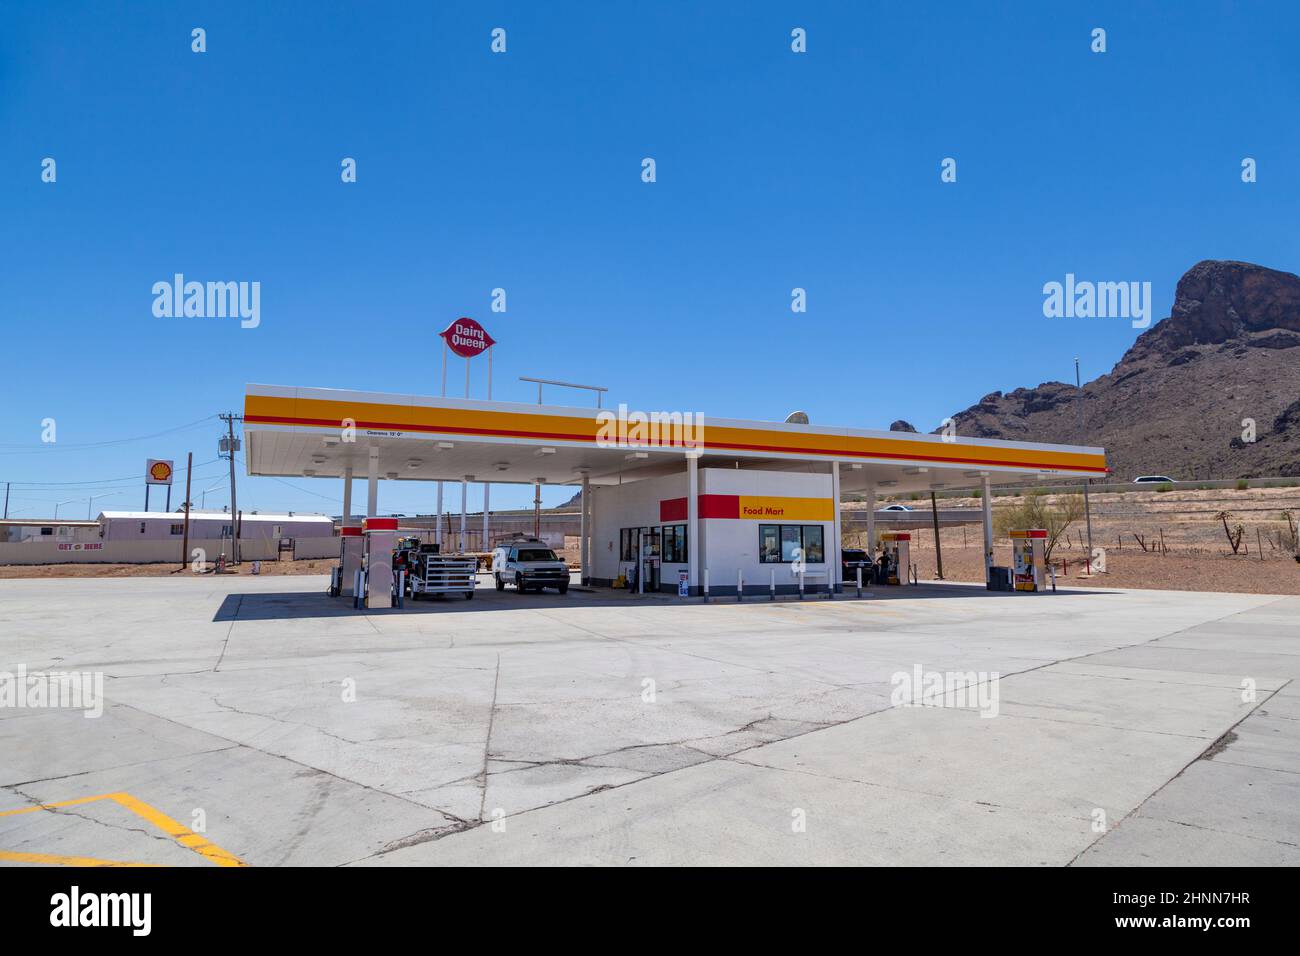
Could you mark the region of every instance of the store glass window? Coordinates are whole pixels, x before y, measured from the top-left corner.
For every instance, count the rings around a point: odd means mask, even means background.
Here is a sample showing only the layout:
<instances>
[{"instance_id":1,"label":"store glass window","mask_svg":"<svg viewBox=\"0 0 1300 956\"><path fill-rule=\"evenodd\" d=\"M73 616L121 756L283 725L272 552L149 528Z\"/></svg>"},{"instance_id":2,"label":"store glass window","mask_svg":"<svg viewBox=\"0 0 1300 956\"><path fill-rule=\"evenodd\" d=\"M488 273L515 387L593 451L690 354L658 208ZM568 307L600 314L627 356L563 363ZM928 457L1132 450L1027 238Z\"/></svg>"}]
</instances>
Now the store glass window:
<instances>
[{"instance_id":1,"label":"store glass window","mask_svg":"<svg viewBox=\"0 0 1300 956\"><path fill-rule=\"evenodd\" d=\"M802 554L804 561L808 563L825 563L824 527L820 525L759 525L759 547L760 563L791 563Z\"/></svg>"},{"instance_id":2,"label":"store glass window","mask_svg":"<svg viewBox=\"0 0 1300 956\"><path fill-rule=\"evenodd\" d=\"M804 558L807 563L824 563L823 529L822 525L803 526L803 538Z\"/></svg>"},{"instance_id":3,"label":"store glass window","mask_svg":"<svg viewBox=\"0 0 1300 956\"><path fill-rule=\"evenodd\" d=\"M798 553L802 546L801 526L781 525L781 559L782 563L795 561L800 555Z\"/></svg>"},{"instance_id":4,"label":"store glass window","mask_svg":"<svg viewBox=\"0 0 1300 956\"><path fill-rule=\"evenodd\" d=\"M678 525L667 525L663 527L662 536L662 562L667 563L688 563L686 524Z\"/></svg>"},{"instance_id":5,"label":"store glass window","mask_svg":"<svg viewBox=\"0 0 1300 956\"><path fill-rule=\"evenodd\" d=\"M637 546L637 528L623 528L620 534L620 560L625 561L633 561L637 560L636 548Z\"/></svg>"}]
</instances>

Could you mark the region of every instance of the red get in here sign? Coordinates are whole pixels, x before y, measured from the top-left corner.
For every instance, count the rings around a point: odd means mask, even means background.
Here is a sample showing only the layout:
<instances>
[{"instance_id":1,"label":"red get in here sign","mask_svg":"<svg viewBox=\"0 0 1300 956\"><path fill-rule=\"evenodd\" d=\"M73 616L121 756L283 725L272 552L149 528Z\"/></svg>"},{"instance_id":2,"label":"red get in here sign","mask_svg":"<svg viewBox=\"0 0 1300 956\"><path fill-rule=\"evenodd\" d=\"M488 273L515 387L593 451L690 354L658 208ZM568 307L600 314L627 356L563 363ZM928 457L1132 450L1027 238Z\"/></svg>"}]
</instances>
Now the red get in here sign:
<instances>
[{"instance_id":1,"label":"red get in here sign","mask_svg":"<svg viewBox=\"0 0 1300 956\"><path fill-rule=\"evenodd\" d=\"M469 358L479 355L496 343L479 323L469 317L462 317L457 319L439 334L456 355Z\"/></svg>"}]
</instances>

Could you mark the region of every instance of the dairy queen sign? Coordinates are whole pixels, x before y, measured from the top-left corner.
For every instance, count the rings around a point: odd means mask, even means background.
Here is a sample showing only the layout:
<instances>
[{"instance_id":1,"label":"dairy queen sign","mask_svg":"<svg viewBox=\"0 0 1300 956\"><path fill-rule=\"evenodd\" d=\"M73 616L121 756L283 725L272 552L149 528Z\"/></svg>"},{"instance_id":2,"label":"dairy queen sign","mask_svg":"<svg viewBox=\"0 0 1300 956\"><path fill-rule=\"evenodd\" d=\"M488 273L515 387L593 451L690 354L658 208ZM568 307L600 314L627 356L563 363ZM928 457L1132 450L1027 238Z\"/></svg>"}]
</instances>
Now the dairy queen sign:
<instances>
[{"instance_id":1,"label":"dairy queen sign","mask_svg":"<svg viewBox=\"0 0 1300 956\"><path fill-rule=\"evenodd\" d=\"M492 351L495 341L477 321L467 317L462 317L453 321L439 335L444 341L441 396L447 397L447 355L450 351L465 359L465 399L469 398L471 393L470 370L470 359L487 352L487 367L486 398L490 401L492 397ZM483 482L483 541L489 541L490 483ZM440 479L437 483L437 511L440 529L443 510L443 483ZM462 510L461 527L463 536L465 525L465 487L462 483ZM441 530L437 541L441 542Z\"/></svg>"},{"instance_id":2,"label":"dairy queen sign","mask_svg":"<svg viewBox=\"0 0 1300 956\"><path fill-rule=\"evenodd\" d=\"M462 317L453 322L439 334L454 353L465 358L472 358L490 349L496 343L482 326L473 319Z\"/></svg>"}]
</instances>

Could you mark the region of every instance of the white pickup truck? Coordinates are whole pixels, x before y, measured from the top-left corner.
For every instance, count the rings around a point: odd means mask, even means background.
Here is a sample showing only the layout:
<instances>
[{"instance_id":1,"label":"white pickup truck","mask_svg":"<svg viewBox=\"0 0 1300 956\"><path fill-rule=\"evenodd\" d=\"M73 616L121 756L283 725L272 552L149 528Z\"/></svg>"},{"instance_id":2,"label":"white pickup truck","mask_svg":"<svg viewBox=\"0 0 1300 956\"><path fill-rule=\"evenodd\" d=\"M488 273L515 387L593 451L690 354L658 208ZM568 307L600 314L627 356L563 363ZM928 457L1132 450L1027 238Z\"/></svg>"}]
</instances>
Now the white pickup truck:
<instances>
[{"instance_id":1,"label":"white pickup truck","mask_svg":"<svg viewBox=\"0 0 1300 956\"><path fill-rule=\"evenodd\" d=\"M493 549L491 570L497 591L504 590L507 583L513 583L521 593L533 588L539 591L549 587L555 588L562 594L567 593L570 576L568 567L545 542L535 539L524 539L510 542Z\"/></svg>"}]
</instances>

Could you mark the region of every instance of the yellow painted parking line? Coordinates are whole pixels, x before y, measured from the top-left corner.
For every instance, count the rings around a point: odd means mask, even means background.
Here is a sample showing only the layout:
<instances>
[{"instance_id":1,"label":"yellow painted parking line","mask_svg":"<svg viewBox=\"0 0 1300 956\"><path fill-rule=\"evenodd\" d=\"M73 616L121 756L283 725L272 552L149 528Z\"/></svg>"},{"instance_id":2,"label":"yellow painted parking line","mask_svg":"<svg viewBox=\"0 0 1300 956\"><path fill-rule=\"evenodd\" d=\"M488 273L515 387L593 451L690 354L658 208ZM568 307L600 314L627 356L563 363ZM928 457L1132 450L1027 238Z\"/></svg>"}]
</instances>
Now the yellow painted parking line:
<instances>
[{"instance_id":1,"label":"yellow painted parking line","mask_svg":"<svg viewBox=\"0 0 1300 956\"><path fill-rule=\"evenodd\" d=\"M0 861L27 863L46 865L59 865L83 867L151 867L157 865L140 863L106 860L89 857L65 856L50 854L16 852L0 850Z\"/></svg>"},{"instance_id":2,"label":"yellow painted parking line","mask_svg":"<svg viewBox=\"0 0 1300 956\"><path fill-rule=\"evenodd\" d=\"M176 821L149 805L124 792L107 795L129 810L165 832L183 846L203 856L219 866L245 866L242 860L185 827Z\"/></svg>"},{"instance_id":3,"label":"yellow painted parking line","mask_svg":"<svg viewBox=\"0 0 1300 956\"><path fill-rule=\"evenodd\" d=\"M241 859L206 839L150 805L125 792L109 793L0 812L0 817L5 817L82 805L101 800L111 800L169 835L180 845L200 855L219 866L237 867L246 865ZM69 857L46 854L30 854L0 850L0 860L65 865L96 866L146 866L151 865L98 860L87 857Z\"/></svg>"},{"instance_id":4,"label":"yellow painted parking line","mask_svg":"<svg viewBox=\"0 0 1300 956\"><path fill-rule=\"evenodd\" d=\"M45 810L79 805L105 799L111 795L104 794L54 803L40 805L5 811L0 811L0 817L13 816Z\"/></svg>"}]
</instances>

